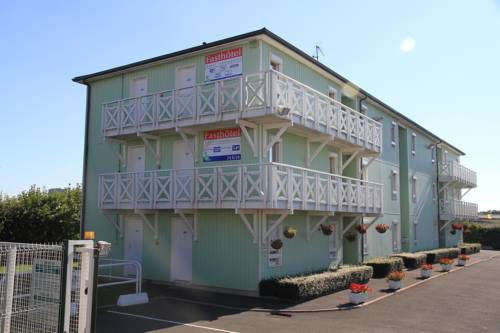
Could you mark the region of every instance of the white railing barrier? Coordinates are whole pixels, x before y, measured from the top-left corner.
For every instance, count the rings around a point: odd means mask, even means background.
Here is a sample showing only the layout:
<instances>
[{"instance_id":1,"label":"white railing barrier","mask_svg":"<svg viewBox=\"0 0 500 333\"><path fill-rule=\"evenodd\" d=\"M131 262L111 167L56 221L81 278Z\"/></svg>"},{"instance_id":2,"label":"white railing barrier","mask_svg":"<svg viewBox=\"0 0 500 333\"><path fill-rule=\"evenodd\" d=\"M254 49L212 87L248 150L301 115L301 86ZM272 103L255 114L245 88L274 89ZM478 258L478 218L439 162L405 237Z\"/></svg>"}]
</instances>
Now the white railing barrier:
<instances>
[{"instance_id":1,"label":"white railing barrier","mask_svg":"<svg viewBox=\"0 0 500 333\"><path fill-rule=\"evenodd\" d=\"M459 163L455 161L448 161L440 164L439 172L439 176L444 179L449 178L449 179L459 181L469 186L475 187L477 184L477 174L472 170L467 168Z\"/></svg>"},{"instance_id":2,"label":"white railing barrier","mask_svg":"<svg viewBox=\"0 0 500 333\"><path fill-rule=\"evenodd\" d=\"M377 213L383 212L383 185L376 183L279 163L264 163L262 164L248 164L182 169L158 170L136 173L121 173L103 174L99 176L99 207L103 209L131 209L220 208L266 208Z\"/></svg>"},{"instance_id":3,"label":"white railing barrier","mask_svg":"<svg viewBox=\"0 0 500 333\"><path fill-rule=\"evenodd\" d=\"M168 90L137 97L103 103L101 121L102 135L109 136L132 134L142 132L170 129L178 127L210 123L225 120L256 117L269 114L287 118L296 123L306 127L376 151L382 151L382 124L353 109L348 107L324 94L309 87L290 77L271 69L265 72L200 84L188 88Z\"/></svg>"},{"instance_id":4,"label":"white railing barrier","mask_svg":"<svg viewBox=\"0 0 500 333\"><path fill-rule=\"evenodd\" d=\"M472 203L459 200L440 200L440 215L447 219L473 219L477 218L478 214L478 206L476 203Z\"/></svg>"}]
</instances>

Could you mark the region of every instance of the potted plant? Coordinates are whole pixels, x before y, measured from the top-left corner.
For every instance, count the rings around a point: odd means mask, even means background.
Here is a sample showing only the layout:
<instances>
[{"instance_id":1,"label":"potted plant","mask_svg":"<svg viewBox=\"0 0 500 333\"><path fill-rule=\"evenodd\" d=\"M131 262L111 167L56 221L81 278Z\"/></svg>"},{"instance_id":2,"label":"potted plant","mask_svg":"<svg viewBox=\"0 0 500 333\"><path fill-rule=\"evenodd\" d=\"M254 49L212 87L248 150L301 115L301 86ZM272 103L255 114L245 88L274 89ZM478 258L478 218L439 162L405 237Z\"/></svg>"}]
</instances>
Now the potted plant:
<instances>
[{"instance_id":1,"label":"potted plant","mask_svg":"<svg viewBox=\"0 0 500 333\"><path fill-rule=\"evenodd\" d=\"M375 227L376 230L380 233L384 233L389 229L389 225L385 224L377 224Z\"/></svg>"},{"instance_id":2,"label":"potted plant","mask_svg":"<svg viewBox=\"0 0 500 333\"><path fill-rule=\"evenodd\" d=\"M361 284L351 283L350 288L351 294L350 292L349 299L350 303L355 304L359 304L366 301L368 297L368 292L370 292L372 288L369 288L367 284Z\"/></svg>"},{"instance_id":3,"label":"potted plant","mask_svg":"<svg viewBox=\"0 0 500 333\"><path fill-rule=\"evenodd\" d=\"M284 243L280 240L282 239L276 239L270 242L272 243L270 244L273 249L278 250L282 248L283 244Z\"/></svg>"},{"instance_id":4,"label":"potted plant","mask_svg":"<svg viewBox=\"0 0 500 333\"><path fill-rule=\"evenodd\" d=\"M424 278L429 278L432 274L433 266L430 264L422 264L421 269L421 277Z\"/></svg>"},{"instance_id":5,"label":"potted plant","mask_svg":"<svg viewBox=\"0 0 500 333\"><path fill-rule=\"evenodd\" d=\"M331 235L334 231L335 228L333 224L322 224L321 223L320 228L323 234L327 236Z\"/></svg>"},{"instance_id":6,"label":"potted plant","mask_svg":"<svg viewBox=\"0 0 500 333\"><path fill-rule=\"evenodd\" d=\"M347 233L345 237L346 237L346 238L349 242L353 242L357 239L357 235L355 233L351 232L350 232L348 233Z\"/></svg>"},{"instance_id":7,"label":"potted plant","mask_svg":"<svg viewBox=\"0 0 500 333\"><path fill-rule=\"evenodd\" d=\"M284 229L283 234L286 238L291 239L295 237L297 233L297 229L290 226L288 226Z\"/></svg>"},{"instance_id":8,"label":"potted plant","mask_svg":"<svg viewBox=\"0 0 500 333\"><path fill-rule=\"evenodd\" d=\"M462 254L458 256L458 261L457 265L460 266L466 266L467 261L470 259L470 256L464 255L466 254Z\"/></svg>"},{"instance_id":9,"label":"potted plant","mask_svg":"<svg viewBox=\"0 0 500 333\"><path fill-rule=\"evenodd\" d=\"M440 264L443 271L446 272L450 271L451 269L451 267L454 261L455 260L447 258L443 258L439 260L439 264Z\"/></svg>"},{"instance_id":10,"label":"potted plant","mask_svg":"<svg viewBox=\"0 0 500 333\"><path fill-rule=\"evenodd\" d=\"M386 280L388 281L388 285L389 289L394 290L400 289L401 287L401 282L404 277L405 277L405 273L401 271L393 271L387 275Z\"/></svg>"},{"instance_id":11,"label":"potted plant","mask_svg":"<svg viewBox=\"0 0 500 333\"><path fill-rule=\"evenodd\" d=\"M452 229L455 230L462 230L463 226L462 228L462 224L457 223L453 223L452 225Z\"/></svg>"},{"instance_id":12,"label":"potted plant","mask_svg":"<svg viewBox=\"0 0 500 333\"><path fill-rule=\"evenodd\" d=\"M365 234L367 232L368 226L365 224L359 224L356 226L356 230L361 234Z\"/></svg>"}]
</instances>

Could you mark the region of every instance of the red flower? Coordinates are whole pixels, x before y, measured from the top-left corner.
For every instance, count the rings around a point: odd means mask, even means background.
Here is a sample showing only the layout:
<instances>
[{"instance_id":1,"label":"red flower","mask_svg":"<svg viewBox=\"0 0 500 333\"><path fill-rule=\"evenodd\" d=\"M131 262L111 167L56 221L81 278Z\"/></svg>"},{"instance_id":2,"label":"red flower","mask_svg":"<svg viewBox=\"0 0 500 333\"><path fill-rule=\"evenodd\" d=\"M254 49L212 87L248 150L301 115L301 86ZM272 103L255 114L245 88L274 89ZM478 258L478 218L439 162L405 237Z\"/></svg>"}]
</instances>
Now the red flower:
<instances>
[{"instance_id":1,"label":"red flower","mask_svg":"<svg viewBox=\"0 0 500 333\"><path fill-rule=\"evenodd\" d=\"M430 264L422 264L420 268L423 270L432 270L433 268L434 267Z\"/></svg>"},{"instance_id":2,"label":"red flower","mask_svg":"<svg viewBox=\"0 0 500 333\"><path fill-rule=\"evenodd\" d=\"M462 260L466 261L470 259L470 256L465 255L461 254L463 255L459 255L458 259L461 260Z\"/></svg>"},{"instance_id":3,"label":"red flower","mask_svg":"<svg viewBox=\"0 0 500 333\"><path fill-rule=\"evenodd\" d=\"M350 288L351 292L354 293L362 293L371 292L372 290L373 289L369 288L367 284L361 284L351 283Z\"/></svg>"},{"instance_id":4,"label":"red flower","mask_svg":"<svg viewBox=\"0 0 500 333\"><path fill-rule=\"evenodd\" d=\"M443 258L439 260L439 264L444 265L449 265L453 264L454 260L452 259L447 258Z\"/></svg>"}]
</instances>

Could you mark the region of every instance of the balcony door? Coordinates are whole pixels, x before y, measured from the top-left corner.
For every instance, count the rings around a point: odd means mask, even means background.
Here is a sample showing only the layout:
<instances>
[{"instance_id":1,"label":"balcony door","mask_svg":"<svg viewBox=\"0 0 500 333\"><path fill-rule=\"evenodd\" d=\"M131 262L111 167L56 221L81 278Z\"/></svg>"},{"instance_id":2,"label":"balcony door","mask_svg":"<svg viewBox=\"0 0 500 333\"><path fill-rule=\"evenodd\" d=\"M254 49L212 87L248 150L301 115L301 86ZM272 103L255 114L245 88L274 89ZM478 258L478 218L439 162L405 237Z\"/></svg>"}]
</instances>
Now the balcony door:
<instances>
[{"instance_id":1,"label":"balcony door","mask_svg":"<svg viewBox=\"0 0 500 333\"><path fill-rule=\"evenodd\" d=\"M192 278L192 233L184 221L179 218L173 218L171 221L171 269L170 276L172 281L176 281L191 282Z\"/></svg>"},{"instance_id":2,"label":"balcony door","mask_svg":"<svg viewBox=\"0 0 500 333\"><path fill-rule=\"evenodd\" d=\"M175 88L177 89L181 89L191 87L195 85L196 81L196 66L194 65L190 65L188 66L178 67L176 70L175 84Z\"/></svg>"},{"instance_id":3,"label":"balcony door","mask_svg":"<svg viewBox=\"0 0 500 333\"><path fill-rule=\"evenodd\" d=\"M130 97L137 97L142 96L147 94L147 84L148 82L146 77L142 77L140 78L136 78L131 81L130 85L130 89L129 94L130 92Z\"/></svg>"},{"instance_id":4,"label":"balcony door","mask_svg":"<svg viewBox=\"0 0 500 333\"><path fill-rule=\"evenodd\" d=\"M142 263L143 237L143 227L141 219L137 216L130 215L125 218L124 248L124 259L129 260L134 260ZM134 266L127 266L124 273L128 275L134 275L136 274Z\"/></svg>"},{"instance_id":5,"label":"balcony door","mask_svg":"<svg viewBox=\"0 0 500 333\"><path fill-rule=\"evenodd\" d=\"M143 146L129 146L127 152L127 172L144 172L145 168L145 147Z\"/></svg>"},{"instance_id":6,"label":"balcony door","mask_svg":"<svg viewBox=\"0 0 500 333\"><path fill-rule=\"evenodd\" d=\"M182 140L174 141L173 152L173 169L190 169L194 168L194 157L192 152L194 145L194 140L189 140L189 144Z\"/></svg>"}]
</instances>

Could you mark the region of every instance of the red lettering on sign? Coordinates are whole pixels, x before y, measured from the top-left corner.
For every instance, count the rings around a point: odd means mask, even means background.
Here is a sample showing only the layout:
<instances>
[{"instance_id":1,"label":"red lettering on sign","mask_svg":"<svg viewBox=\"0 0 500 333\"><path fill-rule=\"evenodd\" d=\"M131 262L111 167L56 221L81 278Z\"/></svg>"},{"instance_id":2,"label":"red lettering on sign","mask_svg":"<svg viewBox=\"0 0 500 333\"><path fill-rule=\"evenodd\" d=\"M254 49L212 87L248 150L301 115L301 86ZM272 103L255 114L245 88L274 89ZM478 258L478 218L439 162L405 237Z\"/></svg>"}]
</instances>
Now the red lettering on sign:
<instances>
[{"instance_id":1,"label":"red lettering on sign","mask_svg":"<svg viewBox=\"0 0 500 333\"><path fill-rule=\"evenodd\" d=\"M239 48L235 48L230 50L221 51L216 53L210 54L205 56L205 64L208 64L216 62L230 59L240 57L242 56L242 49L240 46Z\"/></svg>"},{"instance_id":2,"label":"red lettering on sign","mask_svg":"<svg viewBox=\"0 0 500 333\"><path fill-rule=\"evenodd\" d=\"M204 139L207 140L212 140L228 138L239 137L241 136L241 129L239 128L231 128L227 129L213 130L205 131L204 134Z\"/></svg>"}]
</instances>

